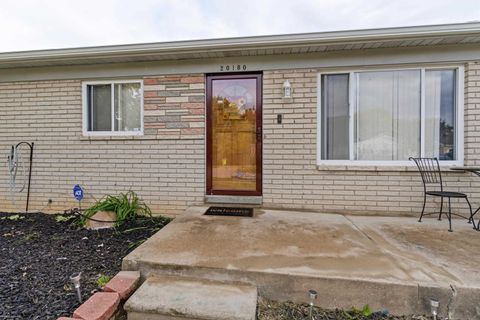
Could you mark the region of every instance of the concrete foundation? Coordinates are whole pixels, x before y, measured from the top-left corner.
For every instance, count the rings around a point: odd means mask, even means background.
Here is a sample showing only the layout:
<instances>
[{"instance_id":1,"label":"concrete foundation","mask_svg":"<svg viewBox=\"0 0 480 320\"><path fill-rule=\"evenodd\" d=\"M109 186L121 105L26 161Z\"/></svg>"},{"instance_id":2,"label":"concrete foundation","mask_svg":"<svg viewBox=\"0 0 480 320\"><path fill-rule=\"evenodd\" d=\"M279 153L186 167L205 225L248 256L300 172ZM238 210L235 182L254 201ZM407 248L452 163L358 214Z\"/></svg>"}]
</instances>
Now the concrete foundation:
<instances>
[{"instance_id":1,"label":"concrete foundation","mask_svg":"<svg viewBox=\"0 0 480 320\"><path fill-rule=\"evenodd\" d=\"M319 294L316 304L328 308L340 308L361 307L368 303L374 310L387 308L392 314L429 314L429 298L440 299L440 314L446 316L448 312L451 319L480 319L480 278L477 271L480 264L480 232L475 231L463 220L454 221L454 233L448 233L447 222L428 219L421 223L412 218L368 217L256 209L255 218L224 217L202 216L207 207L194 207L175 220L126 257L123 262L123 270L140 270L143 278L161 275L185 276L218 281L237 281L257 286L259 295L278 300L308 301L307 291L314 288Z\"/></svg>"}]
</instances>

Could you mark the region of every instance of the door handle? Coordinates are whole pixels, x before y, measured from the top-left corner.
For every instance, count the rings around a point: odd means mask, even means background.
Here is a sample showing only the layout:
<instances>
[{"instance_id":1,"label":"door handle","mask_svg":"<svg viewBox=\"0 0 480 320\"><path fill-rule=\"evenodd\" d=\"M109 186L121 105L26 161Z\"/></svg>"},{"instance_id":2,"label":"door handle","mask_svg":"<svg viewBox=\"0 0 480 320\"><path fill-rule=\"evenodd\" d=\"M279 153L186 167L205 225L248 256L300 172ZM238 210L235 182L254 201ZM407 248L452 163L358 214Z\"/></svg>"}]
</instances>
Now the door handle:
<instances>
[{"instance_id":1,"label":"door handle","mask_svg":"<svg viewBox=\"0 0 480 320\"><path fill-rule=\"evenodd\" d=\"M262 127L257 127L256 130L256 139L257 141L261 141L262 139Z\"/></svg>"}]
</instances>

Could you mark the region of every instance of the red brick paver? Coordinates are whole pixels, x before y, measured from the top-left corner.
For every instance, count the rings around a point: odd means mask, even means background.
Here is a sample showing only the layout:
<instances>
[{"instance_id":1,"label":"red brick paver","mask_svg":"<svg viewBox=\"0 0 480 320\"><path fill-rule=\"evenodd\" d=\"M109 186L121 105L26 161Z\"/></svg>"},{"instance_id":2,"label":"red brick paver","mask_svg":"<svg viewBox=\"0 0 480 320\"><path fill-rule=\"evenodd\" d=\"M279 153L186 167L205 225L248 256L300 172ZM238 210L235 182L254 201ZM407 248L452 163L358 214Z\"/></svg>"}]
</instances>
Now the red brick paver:
<instances>
[{"instance_id":1,"label":"red brick paver","mask_svg":"<svg viewBox=\"0 0 480 320\"><path fill-rule=\"evenodd\" d=\"M120 298L118 293L114 292L97 292L92 296L78 308L75 311L73 317L77 319L90 320L107 320L115 314L120 303Z\"/></svg>"},{"instance_id":2,"label":"red brick paver","mask_svg":"<svg viewBox=\"0 0 480 320\"><path fill-rule=\"evenodd\" d=\"M135 290L137 288L140 281L140 271L121 271L115 276L105 285L104 290L106 292L117 292L120 296L120 300L125 301Z\"/></svg>"}]
</instances>

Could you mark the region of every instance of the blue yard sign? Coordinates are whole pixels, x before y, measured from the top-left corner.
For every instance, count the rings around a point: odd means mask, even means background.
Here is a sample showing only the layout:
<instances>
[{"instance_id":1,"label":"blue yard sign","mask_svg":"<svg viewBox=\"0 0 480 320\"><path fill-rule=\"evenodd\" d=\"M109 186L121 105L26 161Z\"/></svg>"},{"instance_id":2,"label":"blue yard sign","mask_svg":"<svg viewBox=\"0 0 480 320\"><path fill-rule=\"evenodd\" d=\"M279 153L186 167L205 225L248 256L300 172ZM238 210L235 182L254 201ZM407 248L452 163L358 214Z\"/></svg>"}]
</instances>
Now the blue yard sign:
<instances>
[{"instance_id":1,"label":"blue yard sign","mask_svg":"<svg viewBox=\"0 0 480 320\"><path fill-rule=\"evenodd\" d=\"M76 200L80 201L82 200L84 196L84 192L80 185L75 185L73 189L73 194Z\"/></svg>"}]
</instances>

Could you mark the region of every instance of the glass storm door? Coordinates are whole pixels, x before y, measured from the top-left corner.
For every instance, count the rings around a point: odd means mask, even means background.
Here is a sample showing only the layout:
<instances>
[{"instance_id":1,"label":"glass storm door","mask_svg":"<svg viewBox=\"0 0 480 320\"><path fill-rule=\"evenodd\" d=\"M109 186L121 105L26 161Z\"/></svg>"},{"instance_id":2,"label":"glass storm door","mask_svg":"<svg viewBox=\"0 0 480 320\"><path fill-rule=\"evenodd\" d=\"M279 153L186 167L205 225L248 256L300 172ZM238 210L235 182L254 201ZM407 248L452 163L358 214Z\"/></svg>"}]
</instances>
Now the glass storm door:
<instances>
[{"instance_id":1,"label":"glass storm door","mask_svg":"<svg viewBox=\"0 0 480 320\"><path fill-rule=\"evenodd\" d=\"M241 74L239 75L214 75L207 77L207 195L261 195L262 177L262 127L261 90L262 74Z\"/></svg>"}]
</instances>

